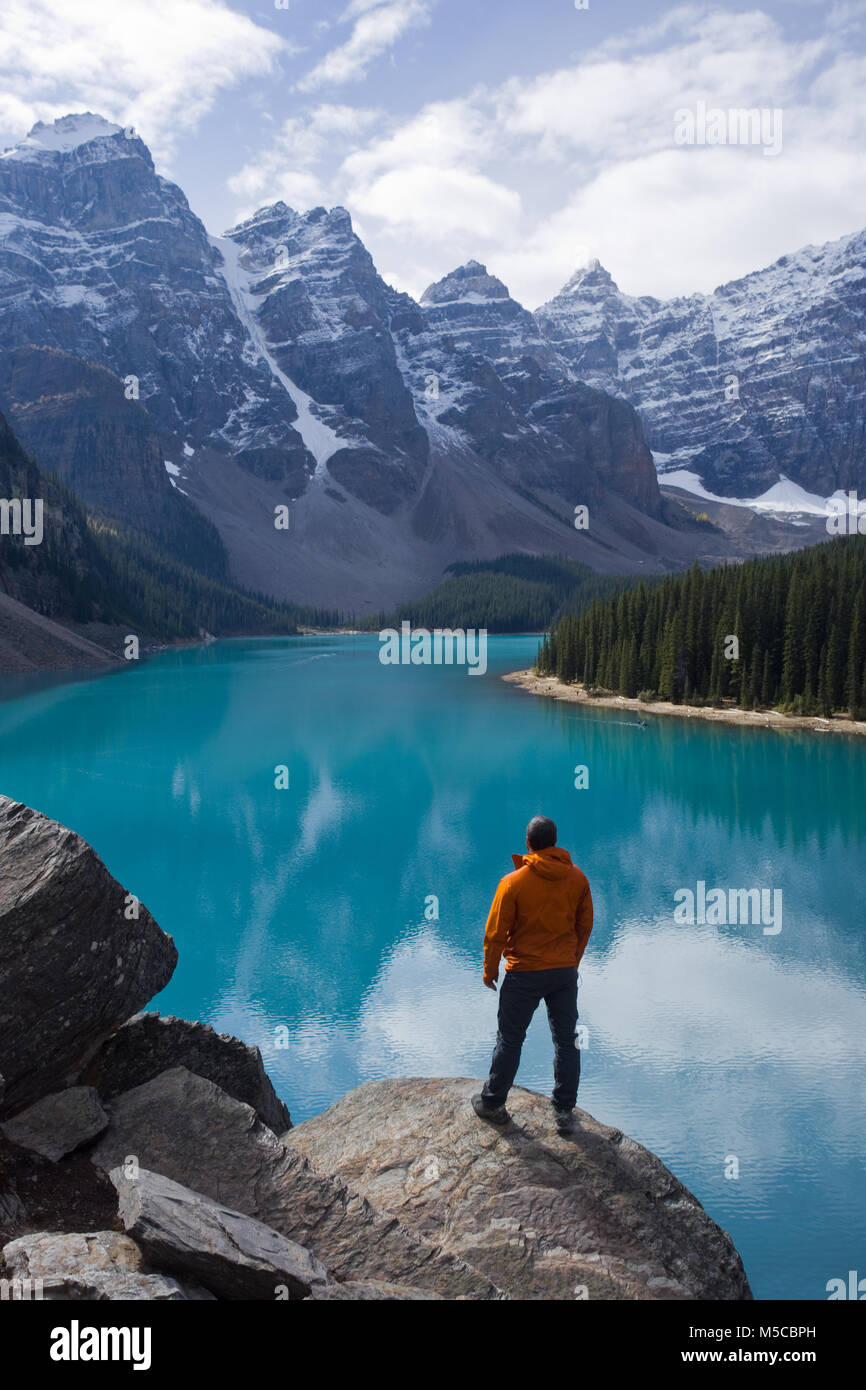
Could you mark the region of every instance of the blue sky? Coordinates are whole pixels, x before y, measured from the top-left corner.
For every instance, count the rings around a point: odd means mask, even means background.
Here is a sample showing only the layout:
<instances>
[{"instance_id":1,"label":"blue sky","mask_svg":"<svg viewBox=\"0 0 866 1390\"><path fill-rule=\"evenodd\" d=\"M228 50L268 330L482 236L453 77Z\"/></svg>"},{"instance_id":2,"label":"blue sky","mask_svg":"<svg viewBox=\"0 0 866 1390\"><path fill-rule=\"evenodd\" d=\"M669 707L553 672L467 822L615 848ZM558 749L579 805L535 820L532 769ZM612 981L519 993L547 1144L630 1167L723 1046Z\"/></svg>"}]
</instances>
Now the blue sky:
<instances>
[{"instance_id":1,"label":"blue sky","mask_svg":"<svg viewBox=\"0 0 866 1390\"><path fill-rule=\"evenodd\" d=\"M557 291L578 264L597 255L625 291L666 296L711 288L809 243L823 242L866 226L866 0L795 0L760 4L660 4L653 0L592 0L582 9L571 0L341 0L235 0L4 0L0 28L0 145L20 139L34 121L88 109L139 129L163 173L177 181L213 233L278 197L298 208L343 204L388 281L415 294L470 256L483 261L531 308ZM748 107L781 111L781 149L769 156L760 143L679 145L674 137L678 112L698 110L701 103L710 110Z\"/></svg>"}]
</instances>

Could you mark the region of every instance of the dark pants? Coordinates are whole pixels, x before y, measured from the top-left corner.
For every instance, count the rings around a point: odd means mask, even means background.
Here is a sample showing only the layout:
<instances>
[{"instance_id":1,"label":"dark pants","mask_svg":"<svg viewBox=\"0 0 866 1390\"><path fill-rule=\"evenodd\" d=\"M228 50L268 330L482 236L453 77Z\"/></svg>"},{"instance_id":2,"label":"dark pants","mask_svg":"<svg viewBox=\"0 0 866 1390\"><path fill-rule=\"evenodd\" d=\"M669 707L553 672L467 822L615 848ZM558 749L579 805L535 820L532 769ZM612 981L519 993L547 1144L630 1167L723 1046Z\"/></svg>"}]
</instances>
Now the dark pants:
<instances>
[{"instance_id":1,"label":"dark pants","mask_svg":"<svg viewBox=\"0 0 866 1390\"><path fill-rule=\"evenodd\" d=\"M577 966L552 969L527 971L506 971L500 988L497 1037L489 1078L482 1091L485 1102L492 1107L504 1104L517 1072L527 1030L540 1000L545 1000L554 1047L554 1079L553 1103L559 1108L570 1110L575 1107L580 1071L580 1053L576 1043L577 1003Z\"/></svg>"}]
</instances>

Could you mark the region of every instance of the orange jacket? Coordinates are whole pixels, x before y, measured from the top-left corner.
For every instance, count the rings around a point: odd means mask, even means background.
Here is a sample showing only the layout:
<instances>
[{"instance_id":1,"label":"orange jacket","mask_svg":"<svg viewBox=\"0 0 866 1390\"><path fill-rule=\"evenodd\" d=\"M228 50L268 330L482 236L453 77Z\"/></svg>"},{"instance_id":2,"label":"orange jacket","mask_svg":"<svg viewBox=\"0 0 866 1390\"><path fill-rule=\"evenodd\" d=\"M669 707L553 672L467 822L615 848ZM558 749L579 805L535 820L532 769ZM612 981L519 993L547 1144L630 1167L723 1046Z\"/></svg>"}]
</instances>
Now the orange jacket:
<instances>
[{"instance_id":1,"label":"orange jacket","mask_svg":"<svg viewBox=\"0 0 866 1390\"><path fill-rule=\"evenodd\" d=\"M506 970L527 971L579 965L593 926L593 904L587 877L572 861L567 851L559 847L551 847L540 851L512 856L516 869L500 881L487 920L484 942L484 980L492 983L497 979L501 955L505 954Z\"/></svg>"}]
</instances>

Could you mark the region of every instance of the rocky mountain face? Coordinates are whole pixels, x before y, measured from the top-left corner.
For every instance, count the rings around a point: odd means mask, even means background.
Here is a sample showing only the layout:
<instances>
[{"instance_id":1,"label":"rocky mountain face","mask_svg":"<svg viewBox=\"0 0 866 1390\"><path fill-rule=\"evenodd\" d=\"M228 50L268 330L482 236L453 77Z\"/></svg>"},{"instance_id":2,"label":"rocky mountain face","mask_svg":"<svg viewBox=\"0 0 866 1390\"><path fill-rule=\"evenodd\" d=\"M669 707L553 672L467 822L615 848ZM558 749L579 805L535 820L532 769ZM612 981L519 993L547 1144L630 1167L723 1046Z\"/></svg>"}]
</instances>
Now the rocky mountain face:
<instances>
[{"instance_id":1,"label":"rocky mountain face","mask_svg":"<svg viewBox=\"0 0 866 1390\"><path fill-rule=\"evenodd\" d=\"M139 396L164 435L193 443L216 434L230 421L236 434L249 419L251 398L268 399L271 374L244 353L248 341L218 267L221 259L179 188L156 174L149 151L136 135L91 115L65 118L46 130L37 126L25 142L0 157L0 213L2 217L0 346L11 348L27 344L57 347L108 368ZM276 392L270 409L273 427L293 419L292 403Z\"/></svg>"},{"instance_id":2,"label":"rocky mountain face","mask_svg":"<svg viewBox=\"0 0 866 1390\"><path fill-rule=\"evenodd\" d=\"M578 379L628 400L639 412L650 447L665 456L663 468L696 472L708 491L724 497L757 497L785 478L823 499L838 489L866 491L866 231L820 247L807 247L716 291L667 301L624 295L597 260L576 273L557 296L535 312L545 337Z\"/></svg>"},{"instance_id":3,"label":"rocky mountain face","mask_svg":"<svg viewBox=\"0 0 866 1390\"><path fill-rule=\"evenodd\" d=\"M30 502L31 519L35 521L37 504L41 502L41 540L30 544L25 533L3 535L0 541L0 589L9 598L47 615L67 617L73 615L76 602L91 575L98 580L106 577L98 554L89 534L84 514L71 496L42 474L22 447L5 418L0 414L0 497ZM84 618L90 614L83 612L74 615Z\"/></svg>"},{"instance_id":4,"label":"rocky mountain face","mask_svg":"<svg viewBox=\"0 0 866 1390\"><path fill-rule=\"evenodd\" d=\"M135 523L134 499L148 506L155 546L143 538L143 527L122 523L86 508L65 480L40 469L0 413L0 672L101 667L120 664L127 635L135 634L145 651L179 638L262 633L297 633L297 621L328 621L331 615L271 604L224 583L219 575L226 558L217 533L190 501L169 485L150 418L142 407L116 401L117 381L104 370L52 349L23 349L0 357L0 371L20 389L18 367L28 382L32 363L45 392L32 401L22 391L24 421L31 438L47 447L54 437L74 479L76 466L82 470L91 499L97 498L101 478L110 481L112 461L119 475L131 459L129 523ZM49 390L56 367L64 383L75 378L79 388L70 406L59 383ZM148 464L165 491L150 493L141 484L141 469ZM187 564L177 562L164 553L175 543ZM104 475L96 465L103 459L110 466ZM117 442L117 455L110 455L110 440ZM216 575L200 572L214 567Z\"/></svg>"},{"instance_id":5,"label":"rocky mountain face","mask_svg":"<svg viewBox=\"0 0 866 1390\"><path fill-rule=\"evenodd\" d=\"M318 208L302 216L279 202L233 230L220 244L240 315L250 328L251 338L294 395L304 419L298 426L321 474L326 464L328 474L352 493L387 515L416 491L428 461L427 439L415 415L412 398L398 368L391 325L415 309L407 296L392 296L375 270L371 257L354 233L346 210ZM327 407L314 408L311 402L328 402Z\"/></svg>"},{"instance_id":6,"label":"rocky mountain face","mask_svg":"<svg viewBox=\"0 0 866 1390\"><path fill-rule=\"evenodd\" d=\"M495 1134L470 1108L473 1080L406 1079L368 1083L322 1114L295 1127L265 1074L259 1049L197 1023L140 1013L123 1021L168 982L178 957L173 942L76 834L9 798L0 798L0 942L0 1275L4 1279L41 1281L41 1297L58 1301L555 1299L740 1300L752 1298L741 1261L729 1238L653 1153L582 1112L574 1134L557 1134L545 1098L519 1089L512 1096L513 1121Z\"/></svg>"},{"instance_id":7,"label":"rocky mountain face","mask_svg":"<svg viewBox=\"0 0 866 1390\"><path fill-rule=\"evenodd\" d=\"M0 401L8 418L14 421L17 435L32 457L50 463L51 470L64 480L91 513L118 520L147 535L156 545L215 578L227 578L227 556L216 530L187 498L166 469L159 433L150 414L139 402L127 399L121 381L111 371L57 348L26 346L0 353Z\"/></svg>"},{"instance_id":8,"label":"rocky mountain face","mask_svg":"<svg viewBox=\"0 0 866 1390\"><path fill-rule=\"evenodd\" d=\"M0 345L10 356L0 387L11 421L47 467L56 467L87 499L124 517L136 513L147 532L180 556L184 539L162 513L178 518L192 563L218 565L206 532L175 506L186 499L218 530L233 580L277 596L366 611L427 589L453 560L488 557L510 550L569 554L603 570L676 567L707 551L707 535L662 501L638 416L626 402L579 380L533 318L482 265L471 261L429 289L419 304L383 283L343 208L298 213L277 202L220 238L210 238L178 188L156 174L149 152L135 134L88 114L37 127L22 144L0 157ZM589 530L574 529L574 508L590 507ZM290 527L273 526L277 506L290 506Z\"/></svg>"},{"instance_id":9,"label":"rocky mountain face","mask_svg":"<svg viewBox=\"0 0 866 1390\"><path fill-rule=\"evenodd\" d=\"M421 316L408 321L397 334L403 366L428 433L437 434L443 425L468 439L474 451L512 487L601 507L609 491L651 516L661 516L661 502L651 458L634 412L610 396L569 380L561 360L546 341L532 315L509 296L506 286L473 260L429 288L421 298Z\"/></svg>"}]
</instances>

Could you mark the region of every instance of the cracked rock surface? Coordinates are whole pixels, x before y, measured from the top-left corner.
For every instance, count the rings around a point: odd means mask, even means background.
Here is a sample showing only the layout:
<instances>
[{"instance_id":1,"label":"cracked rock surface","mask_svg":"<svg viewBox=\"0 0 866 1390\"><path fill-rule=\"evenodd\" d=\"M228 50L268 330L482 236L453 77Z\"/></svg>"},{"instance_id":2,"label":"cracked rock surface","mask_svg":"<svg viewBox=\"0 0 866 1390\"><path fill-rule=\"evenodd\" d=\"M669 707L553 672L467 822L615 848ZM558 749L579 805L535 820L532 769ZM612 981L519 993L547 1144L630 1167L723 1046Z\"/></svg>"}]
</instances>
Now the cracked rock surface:
<instances>
[{"instance_id":1,"label":"cracked rock surface","mask_svg":"<svg viewBox=\"0 0 866 1390\"><path fill-rule=\"evenodd\" d=\"M318 1171L339 1179L352 1191L417 1235L487 1276L512 1299L751 1299L742 1263L729 1237L654 1154L580 1110L575 1134L558 1136L547 1099L516 1087L508 1101L512 1122L500 1129L477 1119L469 1102L479 1083L467 1080L405 1079L369 1083L349 1093L323 1114L300 1124L286 1138L287 1145Z\"/></svg>"}]
</instances>

